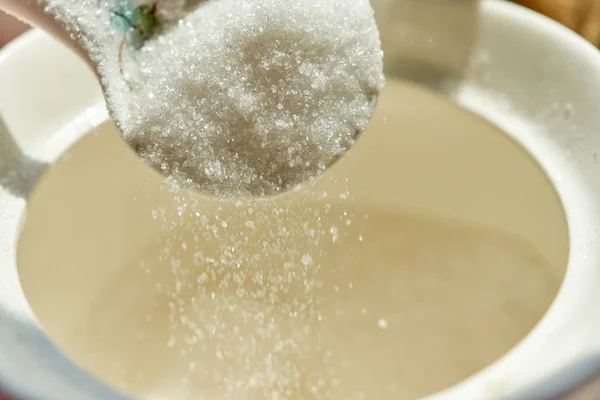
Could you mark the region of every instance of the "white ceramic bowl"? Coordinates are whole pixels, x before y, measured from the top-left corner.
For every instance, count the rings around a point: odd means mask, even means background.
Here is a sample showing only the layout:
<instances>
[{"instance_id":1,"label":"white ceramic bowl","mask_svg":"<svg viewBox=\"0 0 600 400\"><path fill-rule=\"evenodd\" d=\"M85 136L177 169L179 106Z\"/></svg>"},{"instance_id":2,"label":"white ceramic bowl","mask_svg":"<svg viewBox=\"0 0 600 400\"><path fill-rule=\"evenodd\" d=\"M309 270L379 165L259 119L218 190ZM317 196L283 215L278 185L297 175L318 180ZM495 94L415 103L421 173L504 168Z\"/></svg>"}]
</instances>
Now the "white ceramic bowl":
<instances>
[{"instance_id":1,"label":"white ceramic bowl","mask_svg":"<svg viewBox=\"0 0 600 400\"><path fill-rule=\"evenodd\" d=\"M600 148L600 113L596 111L600 100L600 55L597 50L569 30L538 14L503 1L433 0L375 1L376 12L381 28L389 74L420 83L446 94L460 105L481 115L500 127L531 153L551 178L563 203L569 230L569 260L567 273L559 293L548 312L532 332L506 355L466 381L429 397L433 399L533 399L554 396L586 379L600 368L600 308L600 180L595 177L600 170L596 153ZM1 221L0 229L0 388L20 399L113 399L128 398L93 378L62 354L41 330L26 300L17 276L16 249L20 224L24 217L27 194L46 163L50 163L82 134L107 118L101 93L92 73L71 53L40 32L34 31L20 38L0 52L0 184Z\"/></svg>"}]
</instances>

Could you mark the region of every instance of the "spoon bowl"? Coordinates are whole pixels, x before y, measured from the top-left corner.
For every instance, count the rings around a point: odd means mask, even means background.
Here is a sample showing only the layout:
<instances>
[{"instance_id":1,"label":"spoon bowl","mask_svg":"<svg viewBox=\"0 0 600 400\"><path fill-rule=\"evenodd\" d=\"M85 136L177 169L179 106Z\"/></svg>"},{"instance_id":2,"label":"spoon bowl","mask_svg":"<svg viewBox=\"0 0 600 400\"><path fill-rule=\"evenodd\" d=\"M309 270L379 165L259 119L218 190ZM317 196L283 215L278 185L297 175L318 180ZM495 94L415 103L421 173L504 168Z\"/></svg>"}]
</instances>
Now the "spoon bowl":
<instances>
[{"instance_id":1,"label":"spoon bowl","mask_svg":"<svg viewBox=\"0 0 600 400\"><path fill-rule=\"evenodd\" d=\"M42 2L2 0L0 6L48 32L74 49L96 72L106 98L109 111L123 138L145 162L179 187L188 187L205 194L223 198L265 197L280 194L320 175L350 149L366 126L373 112L384 81L381 45L371 6L368 1L354 0L350 5L339 0L294 2L266 0L224 0L208 2L186 11L176 23L161 20L160 7L121 2L113 4L95 1L47 0Z\"/></svg>"}]
</instances>

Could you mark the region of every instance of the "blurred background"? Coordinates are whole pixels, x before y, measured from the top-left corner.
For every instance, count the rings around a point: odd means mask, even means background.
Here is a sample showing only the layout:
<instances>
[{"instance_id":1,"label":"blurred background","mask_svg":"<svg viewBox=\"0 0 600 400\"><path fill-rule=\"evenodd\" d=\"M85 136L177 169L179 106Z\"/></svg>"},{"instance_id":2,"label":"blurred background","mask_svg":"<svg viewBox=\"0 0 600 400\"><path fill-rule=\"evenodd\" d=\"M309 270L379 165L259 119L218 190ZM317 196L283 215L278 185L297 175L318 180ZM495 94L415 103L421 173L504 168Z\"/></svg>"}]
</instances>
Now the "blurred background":
<instances>
[{"instance_id":1,"label":"blurred background","mask_svg":"<svg viewBox=\"0 0 600 400\"><path fill-rule=\"evenodd\" d=\"M0 47L4 46L8 42L29 28L26 24L25 24L0 11Z\"/></svg>"}]
</instances>

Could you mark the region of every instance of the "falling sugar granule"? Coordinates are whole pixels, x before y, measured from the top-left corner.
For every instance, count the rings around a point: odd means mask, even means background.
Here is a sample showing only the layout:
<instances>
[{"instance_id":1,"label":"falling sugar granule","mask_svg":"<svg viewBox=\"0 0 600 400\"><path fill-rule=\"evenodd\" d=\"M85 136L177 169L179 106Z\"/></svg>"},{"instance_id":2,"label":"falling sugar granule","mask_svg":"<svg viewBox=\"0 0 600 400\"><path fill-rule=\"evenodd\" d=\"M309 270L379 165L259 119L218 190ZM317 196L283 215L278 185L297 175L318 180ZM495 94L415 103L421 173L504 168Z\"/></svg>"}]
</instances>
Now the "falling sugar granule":
<instances>
[{"instance_id":1,"label":"falling sugar granule","mask_svg":"<svg viewBox=\"0 0 600 400\"><path fill-rule=\"evenodd\" d=\"M319 293L323 284L320 277L324 257L322 243L331 242L328 220L353 218L343 207L353 204L351 199L326 200L327 193L297 192L294 200L279 197L278 201L230 202L204 199L186 191L173 194L175 201L170 207L161 206L152 214L161 224L164 236L170 238L156 249L164 263L170 265L170 287L163 293L168 297L170 333L165 346L185 360L185 368L173 372L185 380L177 390L178 398L194 400L260 400L327 399L339 383L339 373L343 368L336 353L327 347L315 332L323 327L333 315L321 306ZM349 236L344 224L337 233L339 243ZM325 274L330 274L339 267L328 265ZM296 202L304 202L308 207L297 207ZM337 211L332 211L332 203L336 205ZM167 271L152 271L163 275Z\"/></svg>"},{"instance_id":2,"label":"falling sugar granule","mask_svg":"<svg viewBox=\"0 0 600 400\"><path fill-rule=\"evenodd\" d=\"M111 113L126 140L146 162L179 185L193 185L197 190L220 197L263 196L277 194L320 174L351 147L369 121L384 82L381 43L369 0L259 0L159 1L140 8L142 2L85 0L49 0L50 7L83 43L98 66Z\"/></svg>"}]
</instances>

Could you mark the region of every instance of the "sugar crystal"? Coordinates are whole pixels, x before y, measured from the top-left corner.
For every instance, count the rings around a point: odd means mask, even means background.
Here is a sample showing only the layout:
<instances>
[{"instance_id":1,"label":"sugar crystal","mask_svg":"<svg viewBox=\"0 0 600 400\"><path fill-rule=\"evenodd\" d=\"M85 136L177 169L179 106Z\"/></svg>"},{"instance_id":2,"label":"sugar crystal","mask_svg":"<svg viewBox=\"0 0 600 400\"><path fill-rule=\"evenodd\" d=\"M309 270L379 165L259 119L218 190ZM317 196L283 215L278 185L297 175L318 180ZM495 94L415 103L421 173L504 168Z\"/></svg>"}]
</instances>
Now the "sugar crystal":
<instances>
[{"instance_id":1,"label":"sugar crystal","mask_svg":"<svg viewBox=\"0 0 600 400\"><path fill-rule=\"evenodd\" d=\"M57 15L89 52L103 83L110 111L125 139L144 161L180 186L194 186L197 190L222 197L261 196L277 194L320 174L352 146L369 121L384 81L381 45L373 11L368 0L210 0L202 2L179 0L137 1L115 0L47 0L48 10ZM147 3L146 18L140 22L133 19L142 3ZM153 35L139 35L142 21Z\"/></svg>"}]
</instances>

